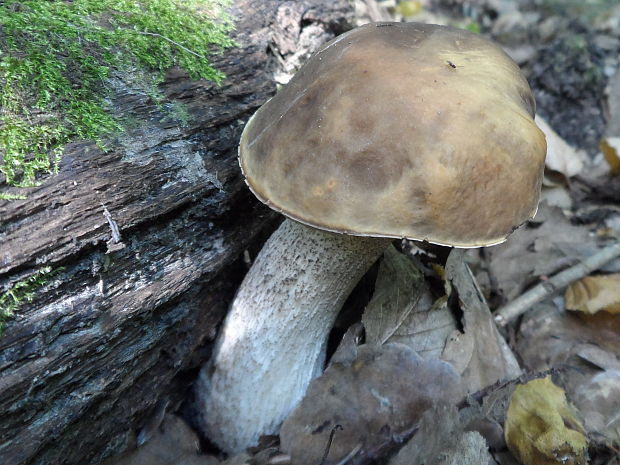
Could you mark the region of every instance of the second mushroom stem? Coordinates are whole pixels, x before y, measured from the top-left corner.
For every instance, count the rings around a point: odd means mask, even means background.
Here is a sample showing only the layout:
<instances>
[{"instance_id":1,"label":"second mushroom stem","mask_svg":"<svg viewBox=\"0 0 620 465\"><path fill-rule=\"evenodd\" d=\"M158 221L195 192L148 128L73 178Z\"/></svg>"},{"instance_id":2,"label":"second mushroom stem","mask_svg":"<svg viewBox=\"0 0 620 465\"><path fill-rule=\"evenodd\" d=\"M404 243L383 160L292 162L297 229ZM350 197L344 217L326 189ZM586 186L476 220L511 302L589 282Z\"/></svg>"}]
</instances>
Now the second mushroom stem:
<instances>
[{"instance_id":1,"label":"second mushroom stem","mask_svg":"<svg viewBox=\"0 0 620 465\"><path fill-rule=\"evenodd\" d=\"M287 219L268 240L239 288L216 344L211 362L202 369L197 386L197 396L205 429L210 438L227 452L238 452L256 443L261 435L276 433L281 423L303 396L311 380L322 372L328 335L338 313L352 289L390 243L391 239L348 236L315 229Z\"/></svg>"}]
</instances>

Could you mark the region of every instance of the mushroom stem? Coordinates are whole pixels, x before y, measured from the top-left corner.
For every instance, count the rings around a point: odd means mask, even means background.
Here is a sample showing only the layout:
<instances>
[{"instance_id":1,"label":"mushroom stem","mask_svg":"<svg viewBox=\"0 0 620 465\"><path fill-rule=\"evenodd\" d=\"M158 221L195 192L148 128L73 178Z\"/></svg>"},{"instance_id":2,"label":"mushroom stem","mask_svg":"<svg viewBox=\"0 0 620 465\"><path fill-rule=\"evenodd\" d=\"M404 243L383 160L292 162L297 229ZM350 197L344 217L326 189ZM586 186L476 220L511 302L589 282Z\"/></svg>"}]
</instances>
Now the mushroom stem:
<instances>
[{"instance_id":1,"label":"mushroom stem","mask_svg":"<svg viewBox=\"0 0 620 465\"><path fill-rule=\"evenodd\" d=\"M211 361L202 368L197 385L197 401L206 435L228 453L238 452L256 444L261 435L277 433L281 423L303 396L310 381L321 373L324 364L327 336L343 303L356 284L390 243L392 239L350 236L323 231L286 219L265 244L238 290L217 341Z\"/></svg>"}]
</instances>

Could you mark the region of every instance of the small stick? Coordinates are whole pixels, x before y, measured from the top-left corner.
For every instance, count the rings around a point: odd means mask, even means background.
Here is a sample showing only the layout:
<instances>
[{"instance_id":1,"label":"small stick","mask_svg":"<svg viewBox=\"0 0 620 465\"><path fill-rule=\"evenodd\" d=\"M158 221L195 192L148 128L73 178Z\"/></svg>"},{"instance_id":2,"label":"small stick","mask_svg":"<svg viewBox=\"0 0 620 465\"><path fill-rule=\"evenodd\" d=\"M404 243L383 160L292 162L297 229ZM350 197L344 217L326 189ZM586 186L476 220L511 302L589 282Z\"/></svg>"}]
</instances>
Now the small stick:
<instances>
[{"instance_id":1,"label":"small stick","mask_svg":"<svg viewBox=\"0 0 620 465\"><path fill-rule=\"evenodd\" d=\"M346 463L350 461L362 448L362 444L358 443L356 447L352 449L350 453L339 462L335 465L346 465Z\"/></svg>"},{"instance_id":2,"label":"small stick","mask_svg":"<svg viewBox=\"0 0 620 465\"><path fill-rule=\"evenodd\" d=\"M121 241L121 237L119 229L117 224L104 204L102 204L104 211L104 216L108 222L111 230L111 239L114 243L118 243Z\"/></svg>"},{"instance_id":3,"label":"small stick","mask_svg":"<svg viewBox=\"0 0 620 465\"><path fill-rule=\"evenodd\" d=\"M330 451L333 440L335 433L338 429L342 430L343 428L340 424L336 424L331 430L327 445L323 456L319 465L324 465Z\"/></svg>"},{"instance_id":4,"label":"small stick","mask_svg":"<svg viewBox=\"0 0 620 465\"><path fill-rule=\"evenodd\" d=\"M524 313L535 304L543 300L557 291L586 276L605 265L609 262L620 256L620 242L616 242L608 246L574 266L557 274L548 280L537 285L498 310L494 318L496 323L500 326L504 326L510 321L516 318Z\"/></svg>"},{"instance_id":5,"label":"small stick","mask_svg":"<svg viewBox=\"0 0 620 465\"><path fill-rule=\"evenodd\" d=\"M268 465L289 465L291 462L291 457L288 455L284 454L280 454L270 458L268 462L267 461Z\"/></svg>"}]
</instances>

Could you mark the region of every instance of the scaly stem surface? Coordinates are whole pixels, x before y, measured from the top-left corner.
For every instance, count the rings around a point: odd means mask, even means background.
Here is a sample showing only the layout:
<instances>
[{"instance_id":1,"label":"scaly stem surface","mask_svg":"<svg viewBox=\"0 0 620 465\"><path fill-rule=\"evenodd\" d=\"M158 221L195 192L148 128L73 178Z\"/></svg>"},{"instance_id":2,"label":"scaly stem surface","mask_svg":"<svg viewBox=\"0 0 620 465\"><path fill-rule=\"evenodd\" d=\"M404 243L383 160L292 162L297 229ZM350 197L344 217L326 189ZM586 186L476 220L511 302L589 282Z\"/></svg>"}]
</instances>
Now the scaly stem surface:
<instances>
[{"instance_id":1,"label":"scaly stem surface","mask_svg":"<svg viewBox=\"0 0 620 465\"><path fill-rule=\"evenodd\" d=\"M256 444L261 435L276 433L284 419L302 398L311 380L322 372L327 338L335 319L345 300L362 276L381 255L392 240L381 238L357 237L321 231L287 219L266 243L238 290L218 339L211 361L202 368L197 385L197 398L206 435L226 452L234 453Z\"/></svg>"}]
</instances>

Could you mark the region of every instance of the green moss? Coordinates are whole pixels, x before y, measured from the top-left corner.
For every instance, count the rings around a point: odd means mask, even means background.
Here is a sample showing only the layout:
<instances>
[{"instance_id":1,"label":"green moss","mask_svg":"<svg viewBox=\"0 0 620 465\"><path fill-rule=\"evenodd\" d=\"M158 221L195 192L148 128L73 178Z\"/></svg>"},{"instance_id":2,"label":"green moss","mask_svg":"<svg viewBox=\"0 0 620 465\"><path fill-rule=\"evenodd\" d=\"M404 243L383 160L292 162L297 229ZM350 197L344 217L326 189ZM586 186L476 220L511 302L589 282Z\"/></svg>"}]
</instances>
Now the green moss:
<instances>
[{"instance_id":1,"label":"green moss","mask_svg":"<svg viewBox=\"0 0 620 465\"><path fill-rule=\"evenodd\" d=\"M162 120L162 122L167 121L177 121L181 127L186 127L189 125L191 116L188 111L186 106L178 102L171 102L165 106L166 116Z\"/></svg>"},{"instance_id":2,"label":"green moss","mask_svg":"<svg viewBox=\"0 0 620 465\"><path fill-rule=\"evenodd\" d=\"M25 200L27 196L20 194L16 194L4 193L0 192L0 200Z\"/></svg>"},{"instance_id":3,"label":"green moss","mask_svg":"<svg viewBox=\"0 0 620 465\"><path fill-rule=\"evenodd\" d=\"M37 185L42 175L55 172L65 144L71 140L81 138L102 142L106 136L120 129L121 123L105 110L106 81L112 72L123 72L136 67L152 70L160 80L163 72L173 66L183 67L195 80L200 78L220 82L224 76L210 65L206 55L234 45L228 34L232 27L232 21L222 9L230 0L26 0L22 1L8 0L0 3L0 171L8 185L25 187Z\"/></svg>"},{"instance_id":4,"label":"green moss","mask_svg":"<svg viewBox=\"0 0 620 465\"><path fill-rule=\"evenodd\" d=\"M38 270L31 276L15 283L6 291L0 295L0 336L2 333L7 320L12 317L17 310L23 305L34 300L35 291L43 286L53 277L63 269L63 267L52 269L49 265Z\"/></svg>"},{"instance_id":5,"label":"green moss","mask_svg":"<svg viewBox=\"0 0 620 465\"><path fill-rule=\"evenodd\" d=\"M481 32L480 25L479 23L475 22L472 21L465 25L464 28L465 29L471 32L478 34Z\"/></svg>"}]
</instances>

